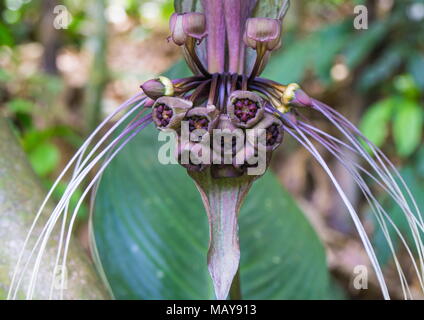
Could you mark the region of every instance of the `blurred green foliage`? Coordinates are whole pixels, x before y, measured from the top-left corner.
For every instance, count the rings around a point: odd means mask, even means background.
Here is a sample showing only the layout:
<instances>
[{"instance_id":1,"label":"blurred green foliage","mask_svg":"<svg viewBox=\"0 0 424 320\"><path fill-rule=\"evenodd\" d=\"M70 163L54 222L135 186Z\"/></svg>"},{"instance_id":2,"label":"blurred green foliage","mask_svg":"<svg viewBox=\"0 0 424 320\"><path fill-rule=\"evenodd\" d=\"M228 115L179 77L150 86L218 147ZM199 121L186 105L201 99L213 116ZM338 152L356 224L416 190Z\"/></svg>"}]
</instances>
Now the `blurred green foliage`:
<instances>
[{"instance_id":1,"label":"blurred green foliage","mask_svg":"<svg viewBox=\"0 0 424 320\"><path fill-rule=\"evenodd\" d=\"M385 99L381 100L369 107L362 119L361 126L361 130L373 143L379 147L383 146L388 136L390 131L393 132L393 137L397 154L403 157L408 157L414 152L421 143L424 117L423 107L420 103L420 92L411 75L408 74L397 77L394 82L394 93ZM390 125L392 130L388 130Z\"/></svg>"},{"instance_id":2,"label":"blurred green foliage","mask_svg":"<svg viewBox=\"0 0 424 320\"><path fill-rule=\"evenodd\" d=\"M43 0L5 0L0 3L0 54L4 54L11 58L12 68L0 68L0 101L7 117L13 125L33 168L47 188L52 185L52 180L63 165L63 152L60 148L64 143L74 149L82 144L82 134L77 132L75 128L57 122L52 115L57 111L51 109L58 107L58 102L63 105L64 82L60 75L49 74L41 69L28 75L24 75L14 72L23 61L19 50L21 45L33 42L40 43L42 30L42 16L48 14L45 10L52 10L53 7L43 6ZM58 45L63 47L70 46L80 49L88 38L88 30L92 29L93 20L90 11L94 1L71 0L59 1L50 1L51 5L65 5L72 17L68 28L61 30L61 36ZM169 0L149 1L132 0L118 1L109 0L104 2L109 9L109 15L116 12L116 8L123 8L124 12L132 19L140 21L144 31L138 34L148 35L151 26L144 27L143 21L152 19L165 25L173 10L173 1ZM54 195L55 199L60 199L65 189L65 183L57 189ZM87 206L83 205L79 217L84 218L88 214ZM13 93L9 90L7 84L14 84ZM78 199L78 195L73 195L73 206ZM109 16L109 20L114 18Z\"/></svg>"}]
</instances>

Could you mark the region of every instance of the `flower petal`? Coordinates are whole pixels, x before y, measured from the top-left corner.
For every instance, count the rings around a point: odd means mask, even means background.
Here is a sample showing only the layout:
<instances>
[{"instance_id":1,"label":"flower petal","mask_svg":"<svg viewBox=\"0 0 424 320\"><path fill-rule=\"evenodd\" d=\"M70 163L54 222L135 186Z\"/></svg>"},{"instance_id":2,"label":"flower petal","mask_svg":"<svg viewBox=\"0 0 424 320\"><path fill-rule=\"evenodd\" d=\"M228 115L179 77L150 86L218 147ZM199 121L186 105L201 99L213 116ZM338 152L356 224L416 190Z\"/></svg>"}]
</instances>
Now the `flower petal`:
<instances>
[{"instance_id":1,"label":"flower petal","mask_svg":"<svg viewBox=\"0 0 424 320\"><path fill-rule=\"evenodd\" d=\"M208 36L207 41L208 71L211 73L220 73L224 72L225 62L225 37L226 31L224 17L224 0L202 0L202 4L205 12L207 24L207 30Z\"/></svg>"}]
</instances>

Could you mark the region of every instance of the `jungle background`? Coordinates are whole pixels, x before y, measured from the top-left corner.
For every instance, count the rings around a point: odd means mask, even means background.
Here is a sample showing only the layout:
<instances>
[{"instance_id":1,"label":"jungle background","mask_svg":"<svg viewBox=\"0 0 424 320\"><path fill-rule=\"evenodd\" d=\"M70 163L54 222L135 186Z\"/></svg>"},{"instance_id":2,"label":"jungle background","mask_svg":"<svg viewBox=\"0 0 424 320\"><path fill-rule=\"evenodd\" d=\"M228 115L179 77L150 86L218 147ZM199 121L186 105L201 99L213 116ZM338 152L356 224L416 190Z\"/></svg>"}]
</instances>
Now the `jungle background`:
<instances>
[{"instance_id":1,"label":"jungle background","mask_svg":"<svg viewBox=\"0 0 424 320\"><path fill-rule=\"evenodd\" d=\"M139 90L140 83L166 71L182 59L179 48L168 42L168 19L173 11L173 2L168 0L42 0L5 0L0 3L0 113L8 122L46 191L85 138L107 114ZM424 209L424 149L422 145L424 112L424 0L368 0L364 1L312 0L308 1L292 1L291 9L284 23L283 46L273 57L264 73L266 77L284 83L299 82L310 95L331 105L360 127L365 135L384 151L400 170L414 194L420 207ZM353 269L358 265L369 263L342 202L336 196L330 181L315 161L288 138L274 157L271 167L281 184L287 189L316 231L325 249L325 257L333 288L339 298L358 299L380 298L378 286L371 276L368 290L356 290L352 285ZM354 206L361 209L363 221L374 240L382 261L386 259L387 253L382 246L381 235L373 229L373 221L368 216L368 209L350 177L328 154L327 159L353 200ZM79 214L75 234L88 253L88 201ZM354 6L365 3L369 11L368 30L356 30L353 26ZM66 29L53 28L59 13L53 10L58 5L64 5L71 15ZM387 261L388 278L396 278L394 266ZM401 289L394 286L392 297L401 298ZM66 185L62 184L54 196L58 201ZM392 203L385 201L385 207L396 216ZM317 120L317 126L327 131L326 124Z\"/></svg>"}]
</instances>

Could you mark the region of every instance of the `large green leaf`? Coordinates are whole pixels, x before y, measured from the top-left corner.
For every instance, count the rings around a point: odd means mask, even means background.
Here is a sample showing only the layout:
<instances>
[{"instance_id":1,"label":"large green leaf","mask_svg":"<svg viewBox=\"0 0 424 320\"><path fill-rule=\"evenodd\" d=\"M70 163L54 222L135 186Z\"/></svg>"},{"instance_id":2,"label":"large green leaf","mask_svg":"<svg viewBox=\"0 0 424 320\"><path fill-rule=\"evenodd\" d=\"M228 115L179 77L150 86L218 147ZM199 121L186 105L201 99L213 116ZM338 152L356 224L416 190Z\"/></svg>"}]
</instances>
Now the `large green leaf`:
<instances>
[{"instance_id":1,"label":"large green leaf","mask_svg":"<svg viewBox=\"0 0 424 320\"><path fill-rule=\"evenodd\" d=\"M14 40L9 28L4 24L0 22L0 45L5 45L11 47L14 45Z\"/></svg>"},{"instance_id":2,"label":"large green leaf","mask_svg":"<svg viewBox=\"0 0 424 320\"><path fill-rule=\"evenodd\" d=\"M385 50L379 57L374 64L371 65L366 68L361 75L358 84L360 89L365 91L370 89L385 81L390 78L401 65L403 61L403 57L405 56L405 47L397 45L394 45Z\"/></svg>"},{"instance_id":3,"label":"large green leaf","mask_svg":"<svg viewBox=\"0 0 424 320\"><path fill-rule=\"evenodd\" d=\"M278 52L273 55L263 73L263 77L268 78L281 83L286 84L294 82L301 82L307 69L311 66L311 53L314 52L316 41L312 36L310 36L300 40L296 40L285 46Z\"/></svg>"},{"instance_id":4,"label":"large green leaf","mask_svg":"<svg viewBox=\"0 0 424 320\"><path fill-rule=\"evenodd\" d=\"M361 132L372 142L377 146L381 146L384 142L388 134L388 125L399 98L395 96L386 99L378 102L370 107L363 116L361 121L360 128Z\"/></svg>"},{"instance_id":5,"label":"large green leaf","mask_svg":"<svg viewBox=\"0 0 424 320\"><path fill-rule=\"evenodd\" d=\"M301 82L303 79L307 70L313 69L320 79L326 83L330 83L330 71L337 55L342 49L348 39L349 31L349 24L345 22L332 24L316 31L310 35L302 38L298 38L290 34L284 37L283 46L279 51L272 55L272 57L263 73L263 77L285 84L293 82ZM324 46L327 50L321 50Z\"/></svg>"},{"instance_id":6,"label":"large green leaf","mask_svg":"<svg viewBox=\"0 0 424 320\"><path fill-rule=\"evenodd\" d=\"M206 261L209 234L207 219L199 194L185 170L177 165L160 165L157 159L159 145L156 129L148 128L127 146L111 164L103 176L96 198L94 222L94 232L100 261L115 297L121 299L214 299L212 283L207 270ZM255 183L240 213L241 267L241 284L244 297L255 299L288 299L311 298L324 299L332 297L324 249L313 229L288 193L282 188L272 174L269 173Z\"/></svg>"},{"instance_id":7,"label":"large green leaf","mask_svg":"<svg viewBox=\"0 0 424 320\"><path fill-rule=\"evenodd\" d=\"M386 21L379 21L370 26L369 30L361 30L356 31L348 45L346 46L345 51L346 62L350 69L356 68L363 60L367 58L372 51L384 40L384 37L389 30L389 23Z\"/></svg>"},{"instance_id":8,"label":"large green leaf","mask_svg":"<svg viewBox=\"0 0 424 320\"><path fill-rule=\"evenodd\" d=\"M411 100L404 99L400 105L398 106L396 115L394 119L393 130L393 134L396 147L398 154L405 157L409 156L420 145L422 138L424 116L422 106Z\"/></svg>"},{"instance_id":9,"label":"large green leaf","mask_svg":"<svg viewBox=\"0 0 424 320\"><path fill-rule=\"evenodd\" d=\"M424 73L421 71L424 70L424 55L422 54L417 54L419 53L412 55L410 59L409 58L408 69L409 71L413 76L416 83L421 90L424 91Z\"/></svg>"},{"instance_id":10,"label":"large green leaf","mask_svg":"<svg viewBox=\"0 0 424 320\"><path fill-rule=\"evenodd\" d=\"M51 143L46 143L41 144L34 149L29 155L29 159L32 165L35 172L40 176L44 177L48 174L52 172L57 166L60 160L60 152L57 146Z\"/></svg>"},{"instance_id":11,"label":"large green leaf","mask_svg":"<svg viewBox=\"0 0 424 320\"><path fill-rule=\"evenodd\" d=\"M202 12L203 10L202 11L201 1L199 0L175 0L174 3L175 11L178 12Z\"/></svg>"},{"instance_id":12,"label":"large green leaf","mask_svg":"<svg viewBox=\"0 0 424 320\"><path fill-rule=\"evenodd\" d=\"M351 21L343 21L340 23L335 23L323 28L311 36L315 39L315 47L312 53L311 58L314 64L315 72L320 79L322 81L327 85L331 83L330 71L336 59L336 57L340 52L348 40L351 30ZM325 51L320 49L325 46Z\"/></svg>"}]
</instances>

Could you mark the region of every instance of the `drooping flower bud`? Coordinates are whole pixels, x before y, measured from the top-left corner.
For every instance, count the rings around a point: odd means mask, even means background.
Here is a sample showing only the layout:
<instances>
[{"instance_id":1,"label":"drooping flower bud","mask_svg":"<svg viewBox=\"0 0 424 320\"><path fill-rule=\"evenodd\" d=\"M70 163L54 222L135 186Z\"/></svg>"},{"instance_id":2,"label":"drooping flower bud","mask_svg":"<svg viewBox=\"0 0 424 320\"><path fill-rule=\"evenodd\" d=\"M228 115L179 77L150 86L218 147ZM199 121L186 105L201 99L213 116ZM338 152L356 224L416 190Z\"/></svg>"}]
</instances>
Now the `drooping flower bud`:
<instances>
[{"instance_id":1,"label":"drooping flower bud","mask_svg":"<svg viewBox=\"0 0 424 320\"><path fill-rule=\"evenodd\" d=\"M162 97L157 99L153 107L152 116L154 122L159 129L178 129L180 126L182 120L185 116L187 112L192 106L192 102L181 98L171 97Z\"/></svg>"},{"instance_id":2,"label":"drooping flower bud","mask_svg":"<svg viewBox=\"0 0 424 320\"><path fill-rule=\"evenodd\" d=\"M281 22L279 19L263 18L249 18L246 23L246 27L244 35L244 41L247 46L257 50L258 45L264 45L266 50L271 51L276 49L280 47L281 43Z\"/></svg>"},{"instance_id":3,"label":"drooping flower bud","mask_svg":"<svg viewBox=\"0 0 424 320\"><path fill-rule=\"evenodd\" d=\"M174 13L171 17L170 22L171 38L174 42L176 44L180 46L186 44L189 38L194 38L200 42L206 35L206 18L204 14L200 13L192 12L187 13L182 13L184 14Z\"/></svg>"},{"instance_id":4,"label":"drooping flower bud","mask_svg":"<svg viewBox=\"0 0 424 320\"><path fill-rule=\"evenodd\" d=\"M213 151L212 157L213 165L211 169L211 173L214 178L228 178L241 176L244 173L233 167L233 159L238 151L244 147L245 143L245 135L244 130L235 126L227 114L221 114L219 117L219 122L216 129L213 133L213 139L212 143Z\"/></svg>"},{"instance_id":5,"label":"drooping flower bud","mask_svg":"<svg viewBox=\"0 0 424 320\"><path fill-rule=\"evenodd\" d=\"M272 115L268 113L266 113L263 119L256 125L252 129L256 130L261 129L265 129L265 146L267 151L272 151L276 149L281 143L283 139L283 132L282 123L279 119ZM248 134L246 137L248 142L254 146L261 142L261 139L256 139L257 137Z\"/></svg>"},{"instance_id":6,"label":"drooping flower bud","mask_svg":"<svg viewBox=\"0 0 424 320\"><path fill-rule=\"evenodd\" d=\"M177 151L177 159L179 163L189 171L199 172L205 169L210 166L211 162L211 156L212 152L210 149L209 145L204 144L200 143L196 143L189 141L185 141L180 138L178 142Z\"/></svg>"},{"instance_id":7,"label":"drooping flower bud","mask_svg":"<svg viewBox=\"0 0 424 320\"><path fill-rule=\"evenodd\" d=\"M236 91L231 94L229 99L229 103L227 109L228 114L235 125L242 128L249 128L253 126L257 123L262 119L264 113L263 104L263 99L257 94L252 92L246 91Z\"/></svg>"},{"instance_id":8,"label":"drooping flower bud","mask_svg":"<svg viewBox=\"0 0 424 320\"><path fill-rule=\"evenodd\" d=\"M225 150L231 148L234 154L237 151L242 148L245 142L245 135L243 130L235 126L227 114L220 114L219 118L219 122L217 126L219 130L215 130L213 136L213 147L215 152L221 154L224 152L228 152L231 150Z\"/></svg>"},{"instance_id":9,"label":"drooping flower bud","mask_svg":"<svg viewBox=\"0 0 424 320\"><path fill-rule=\"evenodd\" d=\"M261 152L254 146L248 143L243 149L239 150L237 154L233 160L233 167L239 172L243 174L247 173L248 174L255 175L259 176L264 174L270 163L272 156L272 152L265 149L265 152ZM256 168L260 170L248 170L250 169Z\"/></svg>"},{"instance_id":10,"label":"drooping flower bud","mask_svg":"<svg viewBox=\"0 0 424 320\"><path fill-rule=\"evenodd\" d=\"M282 97L282 101L284 105L288 106L297 107L307 107L311 106L312 102L310 97L302 90L298 84L294 83L292 83L287 86Z\"/></svg>"},{"instance_id":11,"label":"drooping flower bud","mask_svg":"<svg viewBox=\"0 0 424 320\"><path fill-rule=\"evenodd\" d=\"M163 96L172 96L174 93L174 87L172 81L166 77L160 76L159 78L153 79L147 81L140 86L141 88L148 97L155 100Z\"/></svg>"}]
</instances>

